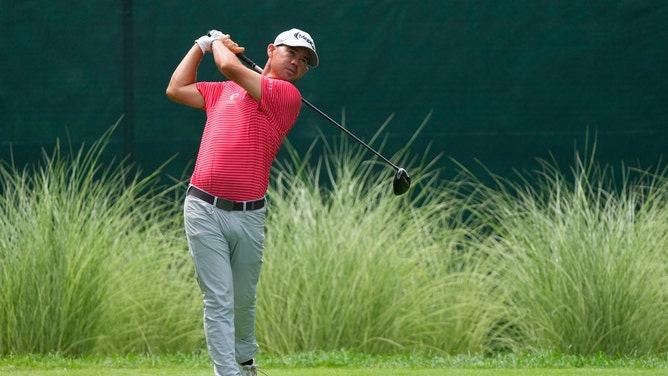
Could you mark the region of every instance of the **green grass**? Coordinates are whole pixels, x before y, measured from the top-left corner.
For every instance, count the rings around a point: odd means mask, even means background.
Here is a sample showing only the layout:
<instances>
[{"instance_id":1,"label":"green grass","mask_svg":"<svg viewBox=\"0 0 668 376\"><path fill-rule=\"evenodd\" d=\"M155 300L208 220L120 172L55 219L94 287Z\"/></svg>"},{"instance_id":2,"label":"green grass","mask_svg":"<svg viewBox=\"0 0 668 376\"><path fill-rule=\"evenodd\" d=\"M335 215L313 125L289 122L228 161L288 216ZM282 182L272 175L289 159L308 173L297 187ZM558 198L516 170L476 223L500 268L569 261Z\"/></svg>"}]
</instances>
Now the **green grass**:
<instances>
[{"instance_id":1,"label":"green grass","mask_svg":"<svg viewBox=\"0 0 668 376\"><path fill-rule=\"evenodd\" d=\"M629 169L621 179L615 180L610 170L596 164L594 160L576 156L571 172L567 175L550 164L543 163L540 172L524 179L521 184L500 180L497 187L479 190L475 214L492 229L497 239L488 243L485 251L496 266L493 271L498 275L499 286L507 297L507 305L511 310L509 320L514 335L521 339L523 348L557 348L569 354L594 354L602 350L612 355L668 351L668 266L663 260L668 259L668 234L662 229L668 221L668 186L664 171L658 173Z\"/></svg>"},{"instance_id":2,"label":"green grass","mask_svg":"<svg viewBox=\"0 0 668 376\"><path fill-rule=\"evenodd\" d=\"M58 145L52 155L45 155L41 167L19 171L12 165L0 164L2 183L0 205L0 225L3 230L0 249L0 353L44 353L55 351L66 354L161 351L177 351L182 347L200 346L201 338L195 287L180 225L179 210L169 192L155 190L156 174L150 174L143 178L118 164L103 165L101 158L107 136L89 148L65 154Z\"/></svg>"},{"instance_id":3,"label":"green grass","mask_svg":"<svg viewBox=\"0 0 668 376\"><path fill-rule=\"evenodd\" d=\"M413 159L403 152L391 157L413 174L413 189L401 197L391 195L392 170L345 141L325 143L325 154L314 158L300 156L287 144L292 159L276 164L269 196L265 262L258 291L257 335L264 355L276 357L322 351L329 353L342 350L379 356L418 354L456 359L457 353L478 356L555 353L580 356L642 357L668 353L668 180L665 172L626 168L619 178L592 158L576 155L572 170L565 172L545 162L539 171L520 175L515 181L498 178L490 185L465 172L449 181L441 179L433 161ZM182 204L185 182L159 182L160 171L142 175L120 164L101 160L108 134L95 145L66 153L58 147L38 166L20 170L9 164L1 164L0 224L4 236L0 240L0 355L57 353L66 356L122 356L126 354L151 354L150 360L178 353L198 353L204 348L201 303L182 227ZM357 368L377 367L358 363Z\"/></svg>"},{"instance_id":4,"label":"green grass","mask_svg":"<svg viewBox=\"0 0 668 376\"><path fill-rule=\"evenodd\" d=\"M481 259L473 255L476 239L470 237L461 213L462 207L450 190L436 184L436 176L425 168L414 169L414 186L420 186L420 193L398 197L391 195L392 172L366 160L366 155L344 144L327 146L325 156L314 163L303 163L309 158L293 157L293 164L280 166L274 179L276 187L269 193L270 211L267 226L267 253L258 298L258 310L264 316L258 323L258 337L263 348L271 352L285 354L313 349L330 350L348 348L371 353L403 352L417 349L467 353L485 351L497 340L495 332L504 318L503 296L495 293L495 281L490 279Z\"/></svg>"},{"instance_id":5,"label":"green grass","mask_svg":"<svg viewBox=\"0 0 668 376\"><path fill-rule=\"evenodd\" d=\"M342 351L301 353L289 356L264 356L260 358L264 370L273 376L321 375L343 375L353 373L363 375L405 375L416 376L439 375L610 375L657 375L668 374L668 359L664 357L628 357L612 358L602 355L580 357L551 353L517 355L479 356L464 356L432 357L411 355L379 356ZM49 355L10 357L0 358L0 372L16 375L131 375L207 375L212 373L208 358L205 354L193 355L89 357L83 358L72 358Z\"/></svg>"}]
</instances>

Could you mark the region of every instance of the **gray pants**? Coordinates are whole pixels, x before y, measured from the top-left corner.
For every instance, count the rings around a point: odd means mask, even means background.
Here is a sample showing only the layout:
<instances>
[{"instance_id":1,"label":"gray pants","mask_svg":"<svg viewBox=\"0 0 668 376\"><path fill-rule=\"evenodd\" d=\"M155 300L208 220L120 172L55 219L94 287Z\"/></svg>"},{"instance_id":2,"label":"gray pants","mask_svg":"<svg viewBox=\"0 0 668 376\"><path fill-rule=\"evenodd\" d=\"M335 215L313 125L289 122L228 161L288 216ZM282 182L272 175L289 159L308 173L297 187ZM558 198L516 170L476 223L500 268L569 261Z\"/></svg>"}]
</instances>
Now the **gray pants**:
<instances>
[{"instance_id":1,"label":"gray pants","mask_svg":"<svg viewBox=\"0 0 668 376\"><path fill-rule=\"evenodd\" d=\"M223 211L195 197L187 196L184 205L184 220L189 249L193 260L198 282L203 296L204 314L204 327L209 353L213 362L216 375L239 375L237 363L248 361L254 357L258 349L255 334L256 289L263 261L264 241L264 226L266 207L253 211Z\"/></svg>"}]
</instances>

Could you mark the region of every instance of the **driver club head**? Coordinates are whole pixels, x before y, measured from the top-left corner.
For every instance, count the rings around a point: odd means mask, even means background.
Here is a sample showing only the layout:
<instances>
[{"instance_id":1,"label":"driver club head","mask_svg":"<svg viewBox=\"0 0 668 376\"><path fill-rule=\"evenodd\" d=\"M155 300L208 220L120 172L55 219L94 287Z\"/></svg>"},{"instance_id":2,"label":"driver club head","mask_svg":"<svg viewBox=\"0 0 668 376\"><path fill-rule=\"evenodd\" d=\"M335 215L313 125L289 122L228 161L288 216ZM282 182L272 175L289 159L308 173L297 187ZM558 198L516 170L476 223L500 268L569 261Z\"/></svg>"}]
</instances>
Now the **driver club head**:
<instances>
[{"instance_id":1,"label":"driver club head","mask_svg":"<svg viewBox=\"0 0 668 376\"><path fill-rule=\"evenodd\" d=\"M408 191L411 183L411 179L409 175L405 169L399 168L396 173L393 183L393 190L395 195L401 195Z\"/></svg>"}]
</instances>

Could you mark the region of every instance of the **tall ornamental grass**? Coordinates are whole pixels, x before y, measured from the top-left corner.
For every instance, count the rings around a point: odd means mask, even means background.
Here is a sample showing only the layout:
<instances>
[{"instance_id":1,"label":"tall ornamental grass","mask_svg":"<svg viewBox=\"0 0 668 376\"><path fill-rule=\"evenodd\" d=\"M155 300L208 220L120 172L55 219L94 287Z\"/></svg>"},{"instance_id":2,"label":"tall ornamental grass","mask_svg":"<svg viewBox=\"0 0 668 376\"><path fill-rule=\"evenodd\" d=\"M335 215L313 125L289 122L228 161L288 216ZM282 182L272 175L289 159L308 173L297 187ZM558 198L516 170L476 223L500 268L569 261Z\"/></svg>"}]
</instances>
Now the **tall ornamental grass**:
<instances>
[{"instance_id":1,"label":"tall ornamental grass","mask_svg":"<svg viewBox=\"0 0 668 376\"><path fill-rule=\"evenodd\" d=\"M0 165L1 188L0 209L0 336L0 353L43 353L55 351L65 354L112 352L174 351L201 343L197 296L182 231L180 210L168 192L154 189L155 174L142 178L123 167L123 163L104 167L100 158L108 138L108 134L91 147L67 154L58 146L37 168L20 170L9 164Z\"/></svg>"},{"instance_id":2,"label":"tall ornamental grass","mask_svg":"<svg viewBox=\"0 0 668 376\"><path fill-rule=\"evenodd\" d=\"M660 354L668 351L668 182L665 171L647 171L624 168L622 176L615 176L609 168L597 165L593 157L577 157L568 173L547 162L537 172L525 173L512 180L491 176L487 184L466 171L450 180L441 179L434 160L416 159L403 151L391 157L411 173L414 185L405 196L392 195L393 170L347 139L329 142L321 136L325 151L314 156L311 148L302 157L287 143L288 159L276 163L268 196L265 261L258 291L257 336L263 352L274 354L343 349L376 354L446 354L545 351L581 355L606 353L613 355ZM203 350L202 305L182 227L183 182L166 185L158 181L159 171L144 176L131 172L124 163L103 163L102 155L109 133L96 144L67 154L58 147L37 167L19 170L10 164L1 164L0 236L0 354L56 352L67 355L99 353L189 353Z\"/></svg>"},{"instance_id":3,"label":"tall ornamental grass","mask_svg":"<svg viewBox=\"0 0 668 376\"><path fill-rule=\"evenodd\" d=\"M367 152L345 142L325 145L325 153L313 163L293 153L292 163L283 163L275 170L274 187L269 193L269 211L265 262L258 295L258 337L264 350L277 353L288 353L315 349L326 350L348 348L371 353L410 352L414 351L462 353L487 351L505 342L499 335L503 331L506 309L486 263L475 252L481 239L472 236L463 214L463 206L453 194L456 185L442 186L429 163L420 163L423 167L407 168L413 176L413 193L398 197L392 195L393 170L369 157Z\"/></svg>"},{"instance_id":4,"label":"tall ornamental grass","mask_svg":"<svg viewBox=\"0 0 668 376\"><path fill-rule=\"evenodd\" d=\"M495 240L480 247L494 261L499 286L508 296L506 306L510 309L513 335L518 337L524 349L553 349L570 354L640 354L668 351L668 213L668 183L664 170L657 173L623 167L621 178L615 176L610 168L601 166L593 159L577 155L569 173L565 173L552 164L543 162L541 170L534 174L525 175L520 184L499 178L497 187L478 190L477 216L498 236Z\"/></svg>"}]
</instances>

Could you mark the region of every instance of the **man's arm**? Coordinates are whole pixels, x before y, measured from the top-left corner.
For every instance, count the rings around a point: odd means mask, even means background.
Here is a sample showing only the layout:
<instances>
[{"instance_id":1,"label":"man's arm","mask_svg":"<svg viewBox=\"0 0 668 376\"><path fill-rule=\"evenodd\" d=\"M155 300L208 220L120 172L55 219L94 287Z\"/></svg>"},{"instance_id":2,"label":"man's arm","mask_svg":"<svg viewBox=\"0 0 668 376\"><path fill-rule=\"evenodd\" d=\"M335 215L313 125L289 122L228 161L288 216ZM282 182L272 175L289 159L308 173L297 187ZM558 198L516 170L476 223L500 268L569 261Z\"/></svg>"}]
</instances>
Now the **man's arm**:
<instances>
[{"instance_id":1,"label":"man's arm","mask_svg":"<svg viewBox=\"0 0 668 376\"><path fill-rule=\"evenodd\" d=\"M262 80L260 74L248 68L237 58L236 54L242 53L246 50L230 39L229 35L225 35L217 39L211 44L211 49L214 56L214 60L219 70L224 76L240 85L257 101L261 101L261 84Z\"/></svg>"},{"instance_id":2,"label":"man's arm","mask_svg":"<svg viewBox=\"0 0 668 376\"><path fill-rule=\"evenodd\" d=\"M205 100L196 87L196 75L198 66L201 61L204 54L202 50L197 44L193 44L193 46L188 52L179 64L173 73L166 91L166 95L173 101L197 108L203 108L205 104Z\"/></svg>"}]
</instances>

